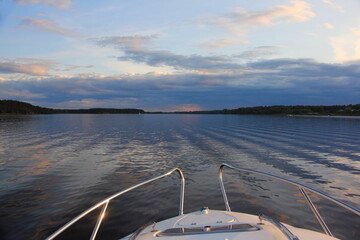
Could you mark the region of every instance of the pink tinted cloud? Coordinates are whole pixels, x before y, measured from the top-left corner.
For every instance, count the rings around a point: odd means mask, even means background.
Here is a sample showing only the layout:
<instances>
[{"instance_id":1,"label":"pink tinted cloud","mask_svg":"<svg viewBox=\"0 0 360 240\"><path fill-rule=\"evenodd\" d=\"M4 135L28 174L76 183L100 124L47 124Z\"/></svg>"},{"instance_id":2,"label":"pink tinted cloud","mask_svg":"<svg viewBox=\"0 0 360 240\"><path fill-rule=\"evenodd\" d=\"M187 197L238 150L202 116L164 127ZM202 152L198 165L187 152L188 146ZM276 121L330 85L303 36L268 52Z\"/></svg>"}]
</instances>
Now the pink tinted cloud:
<instances>
[{"instance_id":1,"label":"pink tinted cloud","mask_svg":"<svg viewBox=\"0 0 360 240\"><path fill-rule=\"evenodd\" d=\"M6 59L0 60L0 73L5 73L9 74L14 73L20 73L32 75L47 75L48 70L49 70L54 66L54 62L48 60L32 59L21 58L17 59Z\"/></svg>"},{"instance_id":2,"label":"pink tinted cloud","mask_svg":"<svg viewBox=\"0 0 360 240\"><path fill-rule=\"evenodd\" d=\"M261 27L266 27L278 25L283 23L294 22L302 22L307 21L317 15L311 10L311 6L307 2L296 0L292 0L290 5L281 5L261 11L249 11L241 8L237 8L234 12L223 16L205 19L202 20L203 23L223 28L237 35L244 36L249 29Z\"/></svg>"},{"instance_id":3,"label":"pink tinted cloud","mask_svg":"<svg viewBox=\"0 0 360 240\"><path fill-rule=\"evenodd\" d=\"M62 9L69 8L73 2L70 0L15 0L15 2L21 5L32 4L43 4L59 8L64 8Z\"/></svg>"},{"instance_id":4,"label":"pink tinted cloud","mask_svg":"<svg viewBox=\"0 0 360 240\"><path fill-rule=\"evenodd\" d=\"M31 18L26 18L24 19L23 19L20 25L20 27L25 29L32 30L39 30L44 32L48 32L63 35L61 36L74 37L78 37L82 36L78 33L72 30L64 28L60 26L55 22L47 19Z\"/></svg>"}]
</instances>

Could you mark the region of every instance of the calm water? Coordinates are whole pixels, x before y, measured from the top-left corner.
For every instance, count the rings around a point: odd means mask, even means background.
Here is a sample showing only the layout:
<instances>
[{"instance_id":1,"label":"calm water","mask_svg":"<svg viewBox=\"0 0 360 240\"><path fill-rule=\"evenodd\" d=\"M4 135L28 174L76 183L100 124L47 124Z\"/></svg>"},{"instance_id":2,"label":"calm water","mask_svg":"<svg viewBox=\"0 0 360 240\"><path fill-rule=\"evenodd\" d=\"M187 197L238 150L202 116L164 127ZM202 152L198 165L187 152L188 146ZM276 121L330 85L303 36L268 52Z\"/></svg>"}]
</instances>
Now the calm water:
<instances>
[{"instance_id":1,"label":"calm water","mask_svg":"<svg viewBox=\"0 0 360 240\"><path fill-rule=\"evenodd\" d=\"M39 115L35 116L0 116L0 239L42 239L82 211L111 194L173 168L180 167L186 178L185 212L195 211L205 206L215 209L225 209L217 179L218 168L222 161L241 167L264 171L291 179L327 193L356 207L360 208L360 118L300 117L270 116L192 115ZM224 177L232 209L256 214L263 213L292 224L320 230L297 190L282 184L226 170ZM157 220L176 215L178 211L179 178L175 175L130 193L110 203L109 212L99 233L99 239L114 239L125 235L151 220ZM344 239L360 239L360 218L348 213L314 196L314 201L320 205L319 209L335 235ZM72 239L91 236L90 227L94 224L94 213L68 231L61 239Z\"/></svg>"}]
</instances>

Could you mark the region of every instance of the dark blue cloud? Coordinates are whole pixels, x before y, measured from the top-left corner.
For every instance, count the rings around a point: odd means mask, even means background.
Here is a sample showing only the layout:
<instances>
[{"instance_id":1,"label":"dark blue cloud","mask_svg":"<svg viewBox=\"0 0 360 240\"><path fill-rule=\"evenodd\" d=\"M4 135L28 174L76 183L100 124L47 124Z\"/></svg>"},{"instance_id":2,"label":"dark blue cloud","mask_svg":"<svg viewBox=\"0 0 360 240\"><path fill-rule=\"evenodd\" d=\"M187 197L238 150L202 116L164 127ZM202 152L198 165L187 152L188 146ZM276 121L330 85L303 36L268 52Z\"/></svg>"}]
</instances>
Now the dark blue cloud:
<instances>
[{"instance_id":1,"label":"dark blue cloud","mask_svg":"<svg viewBox=\"0 0 360 240\"><path fill-rule=\"evenodd\" d=\"M173 67L177 69L202 70L227 69L238 69L243 67L238 64L232 62L232 60L228 58L220 56L210 56L206 57L197 55L186 56L182 55L174 54L168 51L155 51L133 50L125 50L125 56L117 57L121 61L131 61L139 63L145 63L150 66L169 66Z\"/></svg>"},{"instance_id":2,"label":"dark blue cloud","mask_svg":"<svg viewBox=\"0 0 360 240\"><path fill-rule=\"evenodd\" d=\"M324 105L339 104L352 104L360 102L360 64L355 62L346 64L327 64L308 59L275 59L249 63L239 70L229 71L220 70L209 73L194 73L162 74L152 73L129 76L123 75L105 77L94 74L75 76L71 78L49 77L40 80L31 78L26 81L0 81L0 94L1 98L24 100L41 105L51 107L71 106L76 107L79 102L85 99L94 106L113 107L134 107L148 109L169 109L172 105L191 104L199 105L204 109L236 108L242 106L273 105L291 105L304 104L309 105L320 104Z\"/></svg>"},{"instance_id":3,"label":"dark blue cloud","mask_svg":"<svg viewBox=\"0 0 360 240\"><path fill-rule=\"evenodd\" d=\"M276 46L259 46L261 47L256 47L249 50L247 50L239 54L234 54L233 57L248 61L252 61L266 57L271 56L278 54L279 49L283 48L282 47Z\"/></svg>"},{"instance_id":4,"label":"dark blue cloud","mask_svg":"<svg viewBox=\"0 0 360 240\"><path fill-rule=\"evenodd\" d=\"M134 36L112 37L108 37L97 39L91 39L99 45L104 47L109 46L119 49L123 52L123 56L119 56L117 60L124 61L132 61L138 63L144 63L150 66L169 66L178 69L197 70L232 69L238 69L243 67L240 64L234 63L232 59L225 56L205 56L195 55L187 56L173 53L169 51L161 51L151 50L147 47L151 45L152 41L157 36L140 36L136 35Z\"/></svg>"}]
</instances>

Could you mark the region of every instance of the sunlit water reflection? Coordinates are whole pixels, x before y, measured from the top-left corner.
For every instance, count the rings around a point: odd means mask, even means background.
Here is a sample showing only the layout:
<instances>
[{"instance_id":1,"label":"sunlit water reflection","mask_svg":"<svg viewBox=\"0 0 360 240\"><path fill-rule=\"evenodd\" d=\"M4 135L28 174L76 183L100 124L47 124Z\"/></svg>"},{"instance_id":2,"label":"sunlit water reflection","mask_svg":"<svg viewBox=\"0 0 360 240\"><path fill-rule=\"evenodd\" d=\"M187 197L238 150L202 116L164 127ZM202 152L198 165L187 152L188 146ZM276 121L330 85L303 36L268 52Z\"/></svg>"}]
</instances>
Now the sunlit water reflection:
<instances>
[{"instance_id":1,"label":"sunlit water reflection","mask_svg":"<svg viewBox=\"0 0 360 240\"><path fill-rule=\"evenodd\" d=\"M238 166L267 172L300 182L360 208L360 118L354 118L212 115L85 115L0 116L0 201L0 239L42 239L82 211L104 198L120 190L179 166L186 176L185 212L195 211L204 206L217 209L225 209L217 178L218 168L223 161ZM291 187L265 179L225 171L225 181L232 209L256 214L265 213L292 224L321 231L298 191ZM111 202L105 222L99 233L99 239L122 237L146 222L173 216L178 213L179 180L175 175L125 195L121 199ZM346 239L360 239L359 218L345 212L318 198L321 212L337 236ZM95 213L65 234L61 239L86 237L92 232L88 227L95 223Z\"/></svg>"}]
</instances>

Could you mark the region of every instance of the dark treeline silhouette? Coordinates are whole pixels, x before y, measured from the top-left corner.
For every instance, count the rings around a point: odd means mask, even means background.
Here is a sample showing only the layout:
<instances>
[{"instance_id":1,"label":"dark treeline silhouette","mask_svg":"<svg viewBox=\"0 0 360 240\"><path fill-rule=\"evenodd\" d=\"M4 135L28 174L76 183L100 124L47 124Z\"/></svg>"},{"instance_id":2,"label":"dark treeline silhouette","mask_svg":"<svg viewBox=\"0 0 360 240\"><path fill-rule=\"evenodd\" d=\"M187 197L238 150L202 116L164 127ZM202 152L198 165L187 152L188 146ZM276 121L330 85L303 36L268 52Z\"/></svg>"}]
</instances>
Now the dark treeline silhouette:
<instances>
[{"instance_id":1,"label":"dark treeline silhouette","mask_svg":"<svg viewBox=\"0 0 360 240\"><path fill-rule=\"evenodd\" d=\"M50 114L55 113L53 109L36 106L31 105L31 104L19 101L9 100L0 100L0 114Z\"/></svg>"},{"instance_id":2,"label":"dark treeline silhouette","mask_svg":"<svg viewBox=\"0 0 360 240\"><path fill-rule=\"evenodd\" d=\"M360 116L360 104L353 105L348 105L317 106L298 105L296 106L282 106L284 105L275 106L242 107L235 109L229 109L205 111L179 112L172 112L170 113L185 114L271 114L294 115L337 115ZM37 106L34 106L28 103L12 100L0 100L0 114L75 114L84 114L88 113L93 114L128 114L151 113L156 113L160 114L164 112L146 112L141 109L125 109L103 108L79 109L57 109L45 108Z\"/></svg>"},{"instance_id":3,"label":"dark treeline silhouette","mask_svg":"<svg viewBox=\"0 0 360 240\"><path fill-rule=\"evenodd\" d=\"M268 106L248 107L244 107L236 109L228 109L209 111L180 112L175 113L191 113L200 114L198 113L207 114L274 114L297 115L339 115L360 116L360 104L354 104L356 105L349 104L351 105L343 105L321 106L309 106L305 105L289 106L285 106L281 105L277 106Z\"/></svg>"},{"instance_id":4,"label":"dark treeline silhouette","mask_svg":"<svg viewBox=\"0 0 360 240\"><path fill-rule=\"evenodd\" d=\"M87 113L96 114L103 114L107 113L114 114L133 114L144 113L144 110L138 109L121 109L103 108L81 109L57 109L45 108L32 105L24 102L12 100L0 100L0 114L53 114L78 113L83 114Z\"/></svg>"}]
</instances>

